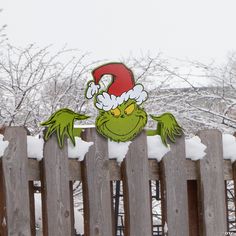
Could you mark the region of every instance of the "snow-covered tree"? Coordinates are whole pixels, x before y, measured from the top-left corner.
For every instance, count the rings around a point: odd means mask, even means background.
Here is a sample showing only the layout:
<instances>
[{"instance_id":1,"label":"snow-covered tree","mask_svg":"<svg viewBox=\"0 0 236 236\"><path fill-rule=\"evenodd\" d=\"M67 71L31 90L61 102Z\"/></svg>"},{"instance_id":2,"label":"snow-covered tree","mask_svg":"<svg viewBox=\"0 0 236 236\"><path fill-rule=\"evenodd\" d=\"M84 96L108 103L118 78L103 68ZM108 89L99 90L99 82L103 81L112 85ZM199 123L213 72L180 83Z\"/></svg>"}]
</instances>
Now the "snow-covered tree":
<instances>
[{"instance_id":1,"label":"snow-covered tree","mask_svg":"<svg viewBox=\"0 0 236 236\"><path fill-rule=\"evenodd\" d=\"M133 59L134 71L136 71L138 66L143 65L142 70L144 75L143 82L149 90L149 98L145 104L145 107L149 114L153 114L162 113L168 111L174 113L184 128L187 134L196 133L198 129L209 128L217 128L222 131L233 132L236 127L236 59L235 54L228 58L226 65L217 65L214 63L207 65L199 62L174 60L160 60L160 58L152 58L148 56L140 59ZM149 126L155 125L150 121Z\"/></svg>"},{"instance_id":2,"label":"snow-covered tree","mask_svg":"<svg viewBox=\"0 0 236 236\"><path fill-rule=\"evenodd\" d=\"M83 91L85 80L84 76L90 68L89 64L85 64L84 61L86 54L77 53L76 57L68 56L75 52L74 50L68 50L64 49L54 54L50 53L49 47L41 48L36 48L33 44L24 49L7 45L4 50L0 58L0 93L1 97L0 110L0 123L4 124L7 126L15 125L22 126L27 126L34 134L40 130L39 123L45 119L53 112L57 109L64 107L69 107L76 110L82 106L83 102Z\"/></svg>"},{"instance_id":3,"label":"snow-covered tree","mask_svg":"<svg viewBox=\"0 0 236 236\"><path fill-rule=\"evenodd\" d=\"M50 51L50 47L41 49L31 45L24 49L13 47L9 45L3 49L3 53L0 58L0 93L2 100L0 107L0 123L7 125L21 125L26 126L34 133L39 132L40 128L38 124L44 120L57 109L67 107L78 112L81 111L92 116L88 122L93 122L96 115L96 110L91 101L87 101L84 96L87 81L91 79L91 71L99 64L105 63L106 61L88 63L84 63L88 56L78 51L64 49L53 55ZM143 55L139 57L130 57L121 59L134 73L136 80L144 84L146 90L149 91L149 100L144 104L148 114L156 114L166 112L172 112L178 119L184 128L187 134L195 132L200 129L205 128L218 128L224 131L231 131L236 128L235 113L236 108L235 87L235 77L236 65L235 53L230 57L226 65L220 66L215 66L215 64L206 65L199 62L191 62L177 63L165 58L160 54L153 57L149 55ZM209 82L204 84L203 88L195 82L200 78ZM104 83L108 83L110 79L109 77L102 80ZM154 125L149 118L149 127ZM76 53L76 56L70 56Z\"/></svg>"},{"instance_id":4,"label":"snow-covered tree","mask_svg":"<svg viewBox=\"0 0 236 236\"><path fill-rule=\"evenodd\" d=\"M7 35L5 31L5 30L7 26L6 24L2 24L4 25L0 25L0 45L2 45L7 39ZM4 9L0 9L0 14L3 10Z\"/></svg>"}]
</instances>

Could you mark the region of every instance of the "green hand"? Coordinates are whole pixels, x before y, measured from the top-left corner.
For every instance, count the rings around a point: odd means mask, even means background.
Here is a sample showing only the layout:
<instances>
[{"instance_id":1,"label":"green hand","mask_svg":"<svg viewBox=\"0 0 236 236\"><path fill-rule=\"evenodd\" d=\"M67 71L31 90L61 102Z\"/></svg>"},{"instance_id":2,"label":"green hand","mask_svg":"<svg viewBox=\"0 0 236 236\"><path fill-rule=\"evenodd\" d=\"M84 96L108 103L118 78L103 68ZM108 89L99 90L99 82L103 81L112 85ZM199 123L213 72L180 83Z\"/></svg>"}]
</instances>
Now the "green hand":
<instances>
[{"instance_id":1,"label":"green hand","mask_svg":"<svg viewBox=\"0 0 236 236\"><path fill-rule=\"evenodd\" d=\"M50 116L48 120L40 124L43 126L48 126L48 129L44 138L45 138L46 142L52 134L56 131L58 142L60 148L63 148L65 136L69 137L74 146L75 144L74 125L74 121L77 120L84 120L89 118L89 116L88 116L73 112L73 111L66 108L64 108L57 111Z\"/></svg>"},{"instance_id":2,"label":"green hand","mask_svg":"<svg viewBox=\"0 0 236 236\"><path fill-rule=\"evenodd\" d=\"M158 122L157 127L156 133L160 135L163 143L166 147L167 145L167 139L174 143L175 141L175 136L181 136L183 132L183 131L182 127L178 124L174 116L170 113L164 113L163 115L157 116L151 115L151 118L156 121Z\"/></svg>"}]
</instances>

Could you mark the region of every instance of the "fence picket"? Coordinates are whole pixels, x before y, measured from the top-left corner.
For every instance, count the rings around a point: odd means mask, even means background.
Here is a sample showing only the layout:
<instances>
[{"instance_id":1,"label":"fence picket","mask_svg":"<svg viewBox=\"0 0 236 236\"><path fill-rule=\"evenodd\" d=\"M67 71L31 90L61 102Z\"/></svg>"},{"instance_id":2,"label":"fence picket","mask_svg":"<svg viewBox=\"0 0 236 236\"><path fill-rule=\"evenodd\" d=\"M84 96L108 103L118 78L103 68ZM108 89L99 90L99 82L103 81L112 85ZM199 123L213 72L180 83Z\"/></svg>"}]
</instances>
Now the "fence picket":
<instances>
[{"instance_id":1,"label":"fence picket","mask_svg":"<svg viewBox=\"0 0 236 236\"><path fill-rule=\"evenodd\" d=\"M198 194L197 181L195 180L189 180L187 181L188 189L188 203L189 221L189 236L199 236L199 221L198 206L199 208Z\"/></svg>"},{"instance_id":2,"label":"fence picket","mask_svg":"<svg viewBox=\"0 0 236 236\"><path fill-rule=\"evenodd\" d=\"M30 200L30 214L31 230L31 236L36 236L35 217L35 206L34 191L34 185L33 181L29 181L29 192L30 196L29 194Z\"/></svg>"},{"instance_id":3,"label":"fence picket","mask_svg":"<svg viewBox=\"0 0 236 236\"><path fill-rule=\"evenodd\" d=\"M201 199L201 214L202 218L200 222L201 223L200 234L205 236L220 235L224 235L227 230L226 223L226 216L225 195L224 172L223 152L222 143L222 137L221 133L217 130L205 130L199 132L199 136L203 144L207 145L206 155L203 159L199 161L199 185L198 183Z\"/></svg>"},{"instance_id":4,"label":"fence picket","mask_svg":"<svg viewBox=\"0 0 236 236\"><path fill-rule=\"evenodd\" d=\"M187 181L185 165L186 160L185 149L185 141L184 137L177 139L175 144L171 144L171 151L166 154L161 163L161 171L162 205L162 209L163 231L169 236L178 236L182 235L187 236L189 235L189 227L188 208L187 185ZM167 231L168 229L168 235Z\"/></svg>"},{"instance_id":5,"label":"fence picket","mask_svg":"<svg viewBox=\"0 0 236 236\"><path fill-rule=\"evenodd\" d=\"M60 149L57 143L57 140L55 134L45 143L44 150L44 155L42 171L43 173L42 180L43 212L44 216L43 223L43 235L54 236L67 236L73 235L72 232L71 220L73 212L71 212L70 195L69 177L68 164L67 141L65 141L63 149Z\"/></svg>"},{"instance_id":6,"label":"fence picket","mask_svg":"<svg viewBox=\"0 0 236 236\"><path fill-rule=\"evenodd\" d=\"M74 198L73 193L73 182L71 181L69 182L70 194L70 208L71 212L74 212L74 200L73 196ZM71 214L71 235L74 236L76 232L75 229L75 221L74 214Z\"/></svg>"},{"instance_id":7,"label":"fence picket","mask_svg":"<svg viewBox=\"0 0 236 236\"><path fill-rule=\"evenodd\" d=\"M236 163L235 161L232 165L232 177L234 185L234 194L236 194ZM236 195L234 195L234 204L236 207L236 196L235 198ZM236 222L236 217L235 219L235 224Z\"/></svg>"},{"instance_id":8,"label":"fence picket","mask_svg":"<svg viewBox=\"0 0 236 236\"><path fill-rule=\"evenodd\" d=\"M6 210L5 193L3 181L3 175L2 166L2 162L0 159L0 235L2 236L6 236L7 234L7 228L5 223L6 221Z\"/></svg>"},{"instance_id":9,"label":"fence picket","mask_svg":"<svg viewBox=\"0 0 236 236\"><path fill-rule=\"evenodd\" d=\"M98 135L95 129L86 129L84 136L84 140L94 142L94 145L90 147L83 164L83 189L84 207L84 211L85 235L90 236L109 236L113 235L112 226L112 211L111 200L110 177L109 168L108 151L108 147L107 140L100 135Z\"/></svg>"},{"instance_id":10,"label":"fence picket","mask_svg":"<svg viewBox=\"0 0 236 236\"><path fill-rule=\"evenodd\" d=\"M151 227L152 223L151 216L150 195L149 180L149 167L147 151L147 142L145 132L143 132L133 140L129 147L128 153L126 155L123 172L124 190L125 221L125 228L126 236L152 236L152 231Z\"/></svg>"},{"instance_id":11,"label":"fence picket","mask_svg":"<svg viewBox=\"0 0 236 236\"><path fill-rule=\"evenodd\" d=\"M23 128L15 127L11 127L6 129L4 136L5 140L9 140L9 144L2 158L2 162L4 185L5 190L6 208L6 213L7 217L6 219L8 231L8 235L16 236L20 235L23 236L27 236L31 235L30 222L29 190L28 179L28 166L27 149L27 145L26 130Z\"/></svg>"}]
</instances>

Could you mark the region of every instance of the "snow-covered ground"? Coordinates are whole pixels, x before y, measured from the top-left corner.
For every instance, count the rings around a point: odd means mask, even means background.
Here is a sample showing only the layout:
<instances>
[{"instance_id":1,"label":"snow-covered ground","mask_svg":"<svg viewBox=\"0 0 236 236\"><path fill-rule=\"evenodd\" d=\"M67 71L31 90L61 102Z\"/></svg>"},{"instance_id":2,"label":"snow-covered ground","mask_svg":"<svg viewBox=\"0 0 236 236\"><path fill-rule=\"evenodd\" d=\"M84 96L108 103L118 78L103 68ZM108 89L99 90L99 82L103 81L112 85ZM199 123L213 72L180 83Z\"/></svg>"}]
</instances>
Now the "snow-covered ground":
<instances>
[{"instance_id":1,"label":"snow-covered ground","mask_svg":"<svg viewBox=\"0 0 236 236\"><path fill-rule=\"evenodd\" d=\"M37 235L42 235L42 210L41 195L40 193L36 193L34 194L35 204L35 211L36 227ZM84 234L84 221L82 213L80 212L78 208L75 207L74 210L74 214L75 224L74 226L76 230L77 234Z\"/></svg>"}]
</instances>

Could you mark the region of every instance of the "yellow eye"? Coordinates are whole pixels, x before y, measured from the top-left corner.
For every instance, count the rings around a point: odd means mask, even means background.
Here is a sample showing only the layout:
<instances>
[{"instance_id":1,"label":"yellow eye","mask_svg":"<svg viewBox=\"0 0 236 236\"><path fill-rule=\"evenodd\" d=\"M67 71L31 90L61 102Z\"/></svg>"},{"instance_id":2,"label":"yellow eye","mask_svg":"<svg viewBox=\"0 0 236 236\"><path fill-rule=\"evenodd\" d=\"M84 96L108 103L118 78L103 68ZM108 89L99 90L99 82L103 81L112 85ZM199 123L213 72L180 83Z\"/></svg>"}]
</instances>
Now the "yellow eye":
<instances>
[{"instance_id":1,"label":"yellow eye","mask_svg":"<svg viewBox=\"0 0 236 236\"><path fill-rule=\"evenodd\" d=\"M135 107L135 106L136 105L133 104L129 105L127 108L126 106L125 113L125 114L129 115L130 114L134 111Z\"/></svg>"},{"instance_id":2,"label":"yellow eye","mask_svg":"<svg viewBox=\"0 0 236 236\"><path fill-rule=\"evenodd\" d=\"M119 117L121 113L119 109L120 108L116 108L111 110L111 114L116 117Z\"/></svg>"}]
</instances>

